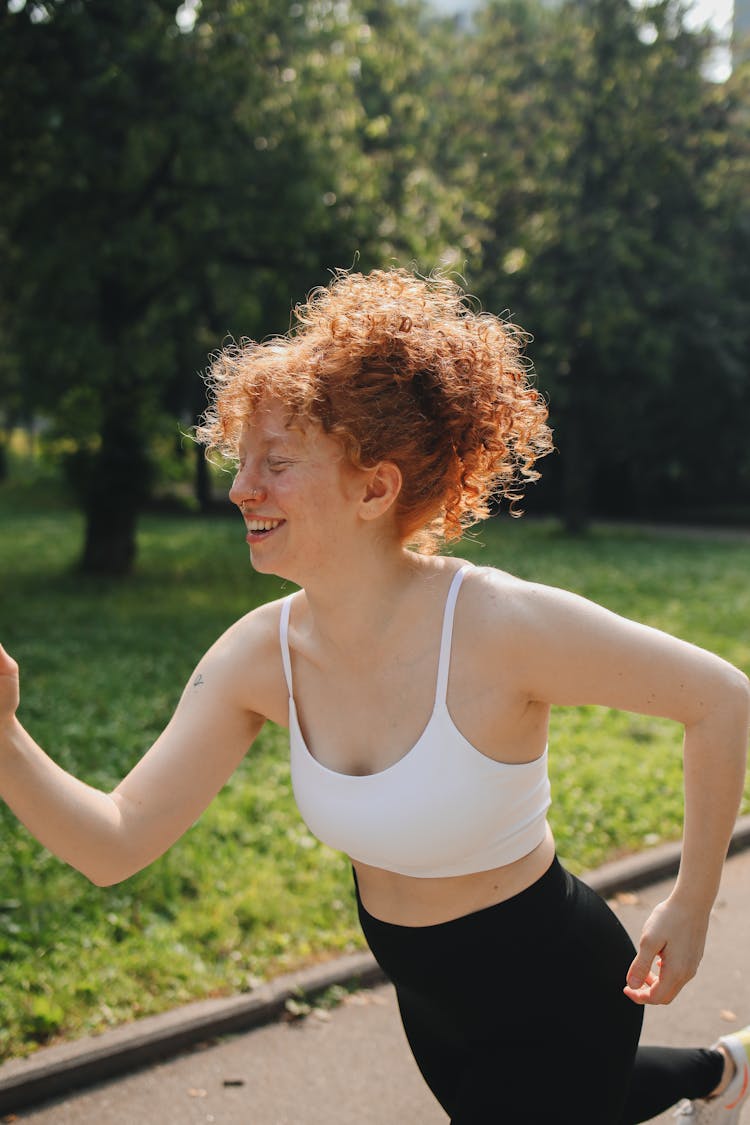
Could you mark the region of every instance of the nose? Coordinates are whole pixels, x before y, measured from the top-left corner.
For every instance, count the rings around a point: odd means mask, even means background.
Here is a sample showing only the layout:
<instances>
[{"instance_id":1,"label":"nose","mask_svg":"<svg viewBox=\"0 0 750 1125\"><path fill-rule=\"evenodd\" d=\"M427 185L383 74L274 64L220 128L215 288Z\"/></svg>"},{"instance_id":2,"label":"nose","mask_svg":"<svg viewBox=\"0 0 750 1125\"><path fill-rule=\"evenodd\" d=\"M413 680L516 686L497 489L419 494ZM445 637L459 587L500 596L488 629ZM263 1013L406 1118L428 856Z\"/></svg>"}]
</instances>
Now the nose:
<instances>
[{"instance_id":1,"label":"nose","mask_svg":"<svg viewBox=\"0 0 750 1125\"><path fill-rule=\"evenodd\" d=\"M230 501L234 503L239 507L252 501L256 502L262 502L266 495L266 489L258 478L257 473L252 471L248 464L238 469L228 493Z\"/></svg>"}]
</instances>

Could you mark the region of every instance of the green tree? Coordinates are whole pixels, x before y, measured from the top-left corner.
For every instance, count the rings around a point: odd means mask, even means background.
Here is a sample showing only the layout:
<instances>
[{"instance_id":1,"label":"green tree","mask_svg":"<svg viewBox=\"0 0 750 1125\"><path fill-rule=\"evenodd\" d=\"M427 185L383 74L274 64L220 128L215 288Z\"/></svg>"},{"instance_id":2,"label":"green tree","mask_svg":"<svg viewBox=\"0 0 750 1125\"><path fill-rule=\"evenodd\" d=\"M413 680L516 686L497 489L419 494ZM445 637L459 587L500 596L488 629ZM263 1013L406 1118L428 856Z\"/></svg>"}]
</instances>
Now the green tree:
<instances>
[{"instance_id":1,"label":"green tree","mask_svg":"<svg viewBox=\"0 0 750 1125\"><path fill-rule=\"evenodd\" d=\"M203 0L195 24L181 32L175 22L175 4L166 1L59 0L0 9L1 121L9 156L0 180L7 203L8 252L0 269L19 365L28 379L33 405L54 417L57 432L74 444L67 468L87 518L82 567L93 572L126 573L134 563L136 520L154 479L150 440L169 412L190 416L201 409L199 385L194 373L227 331L251 335L287 328L290 300L326 278L327 267L352 264L358 251L367 266L398 255L437 257L457 218L432 170L424 116L408 89L430 63L419 4L372 6L372 10L314 0L281 8L270 0Z\"/></svg>"},{"instance_id":2,"label":"green tree","mask_svg":"<svg viewBox=\"0 0 750 1125\"><path fill-rule=\"evenodd\" d=\"M561 464L561 507L569 529L585 527L600 479L622 493L630 491L640 512L655 508L655 495L674 495L673 482L690 480L700 459L706 468L707 440L695 441L707 408L714 424L732 427L744 345L737 327L747 306L730 284L726 195L717 191L717 179L731 161L732 109L726 91L703 77L711 37L684 29L681 4L666 0L639 11L617 0L573 0L557 8L511 1L488 4L471 41L471 63L479 96L473 102L473 156L485 230L478 289L494 305L508 305L535 333L534 353L544 386L550 391Z\"/></svg>"},{"instance_id":3,"label":"green tree","mask_svg":"<svg viewBox=\"0 0 750 1125\"><path fill-rule=\"evenodd\" d=\"M85 570L125 573L134 561L136 515L148 494L152 473L149 439L159 418L164 387L175 377L175 337L170 328L186 324L195 308L194 291L204 267L202 251L221 206L215 195L215 169L207 158L215 131L226 130L235 95L231 69L208 65L218 58L199 38L179 36L170 3L118 4L73 0L2 13L3 123L9 158L3 178L8 208L9 248L3 276L5 300L12 310L17 349L36 407L53 415L58 431L75 444L67 468L86 515L86 538L82 563Z\"/></svg>"}]
</instances>

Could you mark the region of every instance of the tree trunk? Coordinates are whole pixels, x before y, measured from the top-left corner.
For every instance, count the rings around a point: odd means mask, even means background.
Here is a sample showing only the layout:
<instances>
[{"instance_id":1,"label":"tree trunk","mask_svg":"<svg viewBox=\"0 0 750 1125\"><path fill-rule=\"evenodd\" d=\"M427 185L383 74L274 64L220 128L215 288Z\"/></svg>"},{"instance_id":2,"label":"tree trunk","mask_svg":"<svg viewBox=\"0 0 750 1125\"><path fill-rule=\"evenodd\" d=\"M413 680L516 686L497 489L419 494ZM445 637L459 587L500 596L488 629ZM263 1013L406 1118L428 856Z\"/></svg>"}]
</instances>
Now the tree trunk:
<instances>
[{"instance_id":1,"label":"tree trunk","mask_svg":"<svg viewBox=\"0 0 750 1125\"><path fill-rule=\"evenodd\" d=\"M137 509L131 505L124 509L122 503L114 504L104 496L98 496L87 509L84 550L79 567L83 573L117 577L124 576L132 572L136 556Z\"/></svg>"},{"instance_id":2,"label":"tree trunk","mask_svg":"<svg viewBox=\"0 0 750 1125\"><path fill-rule=\"evenodd\" d=\"M588 529L591 503L590 475L592 466L591 447L593 436L588 405L589 394L588 389L592 382L588 375L594 365L588 346L580 341L571 354L563 421L561 428L562 480L561 512L565 531L576 536L582 534Z\"/></svg>"},{"instance_id":3,"label":"tree trunk","mask_svg":"<svg viewBox=\"0 0 750 1125\"><path fill-rule=\"evenodd\" d=\"M101 434L101 446L95 454L79 457L73 476L73 483L82 499L86 518L84 549L80 564L81 571L88 574L123 576L131 573L136 557L136 532L139 512L148 495L152 473L143 433L137 422L138 411L135 403L128 404L131 409L120 408L114 400L111 414L104 421Z\"/></svg>"},{"instance_id":4,"label":"tree trunk","mask_svg":"<svg viewBox=\"0 0 750 1125\"><path fill-rule=\"evenodd\" d=\"M569 534L576 535L584 534L589 524L590 496L588 466L588 457L586 453L584 428L579 412L572 410L567 417L564 428L565 442L562 464L563 473L562 488L562 515L564 527Z\"/></svg>"}]
</instances>

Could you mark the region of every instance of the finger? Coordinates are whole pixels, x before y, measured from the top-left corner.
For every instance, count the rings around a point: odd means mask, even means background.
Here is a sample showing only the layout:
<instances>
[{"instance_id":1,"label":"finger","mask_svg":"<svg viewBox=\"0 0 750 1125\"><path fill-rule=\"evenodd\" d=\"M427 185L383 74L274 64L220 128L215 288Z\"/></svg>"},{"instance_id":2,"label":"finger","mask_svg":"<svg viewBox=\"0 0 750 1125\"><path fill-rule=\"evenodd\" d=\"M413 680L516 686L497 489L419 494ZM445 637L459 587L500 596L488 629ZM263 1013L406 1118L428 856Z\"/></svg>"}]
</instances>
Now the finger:
<instances>
[{"instance_id":1,"label":"finger","mask_svg":"<svg viewBox=\"0 0 750 1125\"><path fill-rule=\"evenodd\" d=\"M627 985L622 989L625 995L635 1002L641 1004L649 1003L655 986L658 982L658 977L656 973L650 971L647 975L645 981L637 988L633 988Z\"/></svg>"},{"instance_id":2,"label":"finger","mask_svg":"<svg viewBox=\"0 0 750 1125\"><path fill-rule=\"evenodd\" d=\"M645 983L655 964L657 964L657 972L661 965L661 950L656 943L643 936L638 952L629 969L626 978L627 986L636 991Z\"/></svg>"},{"instance_id":3,"label":"finger","mask_svg":"<svg viewBox=\"0 0 750 1125\"><path fill-rule=\"evenodd\" d=\"M670 1004L680 991L679 987L671 987L662 982L657 982L652 986L644 986L638 990L630 990L626 986L623 990L624 994L636 1004L655 1006Z\"/></svg>"},{"instance_id":4,"label":"finger","mask_svg":"<svg viewBox=\"0 0 750 1125\"><path fill-rule=\"evenodd\" d=\"M694 974L677 970L660 961L657 973L650 974L646 982L638 989L631 989L627 987L623 990L630 999L639 1004L658 1005L667 1005L673 1001Z\"/></svg>"},{"instance_id":5,"label":"finger","mask_svg":"<svg viewBox=\"0 0 750 1125\"><path fill-rule=\"evenodd\" d=\"M683 966L673 966L665 965L659 974L659 978L652 989L647 1002L651 1004L670 1004L695 974Z\"/></svg>"}]
</instances>

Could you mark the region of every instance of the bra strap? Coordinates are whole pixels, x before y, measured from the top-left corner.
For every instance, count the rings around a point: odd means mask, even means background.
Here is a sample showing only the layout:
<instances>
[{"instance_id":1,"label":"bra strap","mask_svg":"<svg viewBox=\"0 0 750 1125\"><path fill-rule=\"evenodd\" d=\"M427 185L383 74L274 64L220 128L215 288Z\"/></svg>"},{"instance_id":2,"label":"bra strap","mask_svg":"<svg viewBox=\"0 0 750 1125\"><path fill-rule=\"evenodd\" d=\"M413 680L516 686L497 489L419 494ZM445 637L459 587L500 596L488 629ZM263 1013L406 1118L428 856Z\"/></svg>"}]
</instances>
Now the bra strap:
<instances>
[{"instance_id":1,"label":"bra strap","mask_svg":"<svg viewBox=\"0 0 750 1125\"><path fill-rule=\"evenodd\" d=\"M283 599L281 611L279 628L281 653L285 677L290 698L293 696L292 683L292 673L288 639L288 629L292 594Z\"/></svg>"},{"instance_id":2,"label":"bra strap","mask_svg":"<svg viewBox=\"0 0 750 1125\"><path fill-rule=\"evenodd\" d=\"M467 565L458 570L454 576L447 597L444 614L436 688L436 704L446 701L450 663L452 638L455 608L461 584L466 573L471 567Z\"/></svg>"}]
</instances>

